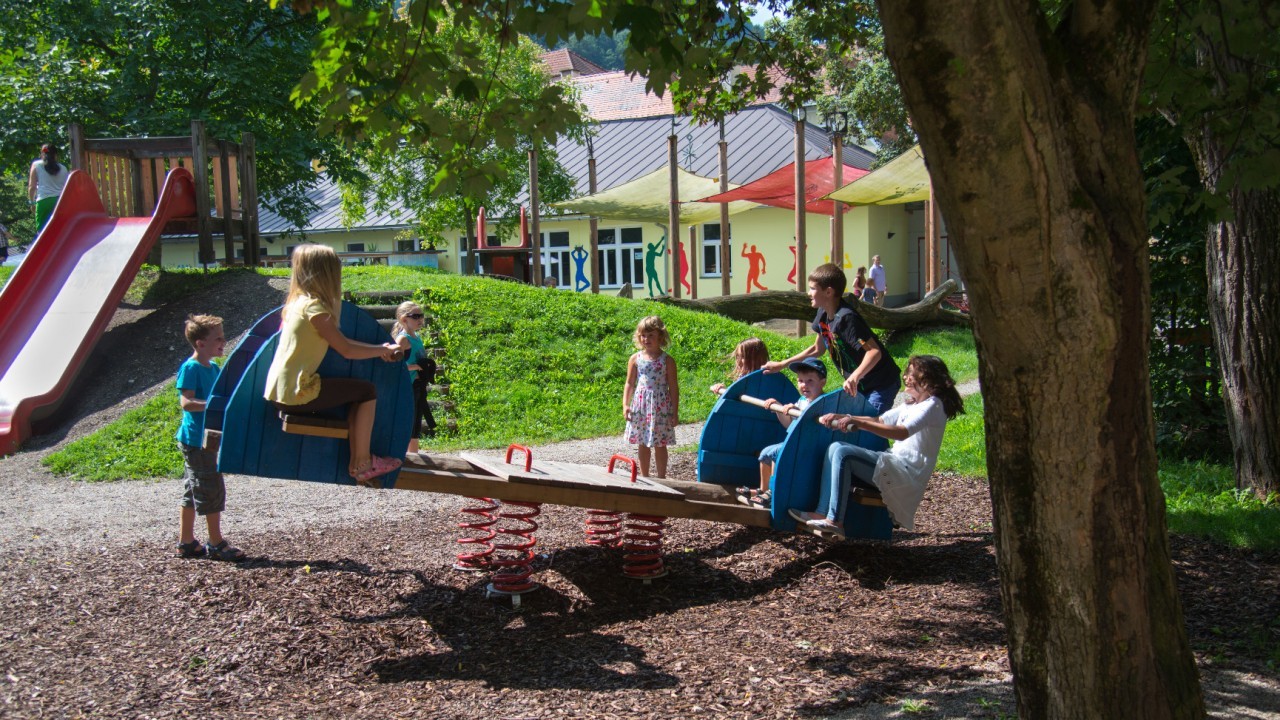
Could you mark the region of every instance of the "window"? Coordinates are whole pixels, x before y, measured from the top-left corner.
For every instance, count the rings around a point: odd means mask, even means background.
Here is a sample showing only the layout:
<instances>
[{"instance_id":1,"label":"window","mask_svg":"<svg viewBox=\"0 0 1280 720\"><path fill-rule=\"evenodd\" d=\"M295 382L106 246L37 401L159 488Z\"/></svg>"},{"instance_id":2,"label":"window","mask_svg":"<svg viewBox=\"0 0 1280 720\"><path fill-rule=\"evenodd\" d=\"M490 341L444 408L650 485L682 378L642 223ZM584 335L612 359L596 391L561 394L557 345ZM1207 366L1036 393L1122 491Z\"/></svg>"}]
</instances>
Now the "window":
<instances>
[{"instance_id":1,"label":"window","mask_svg":"<svg viewBox=\"0 0 1280 720\"><path fill-rule=\"evenodd\" d=\"M396 241L396 248L397 252L417 252L420 246L420 242L415 239L402 239Z\"/></svg>"},{"instance_id":2,"label":"window","mask_svg":"<svg viewBox=\"0 0 1280 720\"><path fill-rule=\"evenodd\" d=\"M351 253L361 253L365 252L365 243L362 242L358 243L348 242L346 245L346 252Z\"/></svg>"},{"instance_id":3,"label":"window","mask_svg":"<svg viewBox=\"0 0 1280 720\"><path fill-rule=\"evenodd\" d=\"M721 276L720 257L721 240L720 223L707 223L702 226L702 277L716 277ZM732 272L732 255L731 253L729 269Z\"/></svg>"},{"instance_id":4,"label":"window","mask_svg":"<svg viewBox=\"0 0 1280 720\"><path fill-rule=\"evenodd\" d=\"M601 287L617 288L624 284L630 284L636 287L643 287L644 279L644 255L643 230L637 226L627 228L609 228L599 229L597 234L598 254L601 276L599 280Z\"/></svg>"},{"instance_id":5,"label":"window","mask_svg":"<svg viewBox=\"0 0 1280 720\"><path fill-rule=\"evenodd\" d=\"M540 233L541 239L541 256L543 277L555 277L559 287L571 286L573 278L573 265L570 257L569 234L566 230L547 233Z\"/></svg>"}]
</instances>

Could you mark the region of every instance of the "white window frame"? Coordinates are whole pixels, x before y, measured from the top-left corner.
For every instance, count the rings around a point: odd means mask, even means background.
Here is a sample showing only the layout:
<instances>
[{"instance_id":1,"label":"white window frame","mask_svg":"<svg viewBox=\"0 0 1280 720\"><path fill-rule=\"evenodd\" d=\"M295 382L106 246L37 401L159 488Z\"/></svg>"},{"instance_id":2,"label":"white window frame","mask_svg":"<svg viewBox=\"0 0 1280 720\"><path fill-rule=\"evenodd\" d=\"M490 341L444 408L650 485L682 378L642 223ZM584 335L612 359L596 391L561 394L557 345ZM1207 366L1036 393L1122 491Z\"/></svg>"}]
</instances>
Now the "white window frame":
<instances>
[{"instance_id":1,"label":"white window frame","mask_svg":"<svg viewBox=\"0 0 1280 720\"><path fill-rule=\"evenodd\" d=\"M540 231L540 249L543 277L555 277L559 287L571 287L573 280L573 267L571 258L570 233L566 230L557 230L553 231ZM555 272L551 271L553 259L555 263Z\"/></svg>"},{"instance_id":2,"label":"white window frame","mask_svg":"<svg viewBox=\"0 0 1280 720\"><path fill-rule=\"evenodd\" d=\"M700 269L700 276L706 278L714 278L722 276L720 265L720 252L722 235L720 233L720 223L704 223L701 227L702 243L702 261ZM732 277L732 254L730 252L729 271ZM708 239L708 230L713 230L716 236ZM732 226L730 222L729 229L731 238ZM709 257L715 258L713 262L708 262Z\"/></svg>"},{"instance_id":3,"label":"white window frame","mask_svg":"<svg viewBox=\"0 0 1280 720\"><path fill-rule=\"evenodd\" d=\"M645 245L642 228L638 226L617 226L606 228L599 228L597 232L597 250L601 275L598 279L601 289L618 289L629 282L634 288L643 288L645 283L644 270ZM633 241L623 242L622 237L624 233L633 238L638 238L638 242Z\"/></svg>"},{"instance_id":4,"label":"white window frame","mask_svg":"<svg viewBox=\"0 0 1280 720\"><path fill-rule=\"evenodd\" d=\"M350 253L366 253L366 242L347 242L345 245L345 252Z\"/></svg>"}]
</instances>

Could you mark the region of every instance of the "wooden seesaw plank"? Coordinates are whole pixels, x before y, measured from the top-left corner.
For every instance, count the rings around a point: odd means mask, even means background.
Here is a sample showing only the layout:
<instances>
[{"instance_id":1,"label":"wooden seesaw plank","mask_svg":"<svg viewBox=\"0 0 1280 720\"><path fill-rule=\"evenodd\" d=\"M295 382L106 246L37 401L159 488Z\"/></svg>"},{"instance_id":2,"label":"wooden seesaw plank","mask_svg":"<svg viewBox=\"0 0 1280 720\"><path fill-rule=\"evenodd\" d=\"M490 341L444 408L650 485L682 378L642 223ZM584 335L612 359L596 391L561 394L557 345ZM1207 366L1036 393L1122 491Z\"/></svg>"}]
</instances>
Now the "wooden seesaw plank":
<instances>
[{"instance_id":1,"label":"wooden seesaw plank","mask_svg":"<svg viewBox=\"0 0 1280 720\"><path fill-rule=\"evenodd\" d=\"M393 488L475 497L488 497L508 501L534 502L584 508L704 520L760 527L770 527L770 517L768 511L733 503L689 499L678 489L673 489L674 495L641 495L620 492L614 487L589 485L541 484L509 481L478 469L465 460L436 456L411 454L407 456ZM681 486L698 484L664 480L660 485ZM721 495L705 493L701 497L719 501ZM618 478L629 483L629 476Z\"/></svg>"},{"instance_id":2,"label":"wooden seesaw plank","mask_svg":"<svg viewBox=\"0 0 1280 720\"><path fill-rule=\"evenodd\" d=\"M526 471L523 463L507 463L496 458L482 456L464 452L461 457L479 468L511 482L597 489L606 488L618 493L639 495L666 496L674 498L683 497L683 493L644 477L639 477L633 482L629 474L609 473L604 468L552 461L534 461L530 470Z\"/></svg>"}]
</instances>

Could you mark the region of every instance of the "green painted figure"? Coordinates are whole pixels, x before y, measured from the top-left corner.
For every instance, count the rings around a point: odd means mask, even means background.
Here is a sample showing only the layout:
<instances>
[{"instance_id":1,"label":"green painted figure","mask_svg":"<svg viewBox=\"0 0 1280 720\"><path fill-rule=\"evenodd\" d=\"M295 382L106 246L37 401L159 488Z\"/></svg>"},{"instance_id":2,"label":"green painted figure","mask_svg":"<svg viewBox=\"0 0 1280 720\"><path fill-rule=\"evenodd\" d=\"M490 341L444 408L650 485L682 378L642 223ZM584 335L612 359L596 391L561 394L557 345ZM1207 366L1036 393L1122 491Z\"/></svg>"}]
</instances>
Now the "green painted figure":
<instances>
[{"instance_id":1,"label":"green painted figure","mask_svg":"<svg viewBox=\"0 0 1280 720\"><path fill-rule=\"evenodd\" d=\"M650 297L662 297L666 294L662 287L657 265L658 259L662 257L665 251L667 239L665 233L658 243L650 243L647 247L645 266L647 279L646 287ZM655 287L657 291L653 292Z\"/></svg>"}]
</instances>

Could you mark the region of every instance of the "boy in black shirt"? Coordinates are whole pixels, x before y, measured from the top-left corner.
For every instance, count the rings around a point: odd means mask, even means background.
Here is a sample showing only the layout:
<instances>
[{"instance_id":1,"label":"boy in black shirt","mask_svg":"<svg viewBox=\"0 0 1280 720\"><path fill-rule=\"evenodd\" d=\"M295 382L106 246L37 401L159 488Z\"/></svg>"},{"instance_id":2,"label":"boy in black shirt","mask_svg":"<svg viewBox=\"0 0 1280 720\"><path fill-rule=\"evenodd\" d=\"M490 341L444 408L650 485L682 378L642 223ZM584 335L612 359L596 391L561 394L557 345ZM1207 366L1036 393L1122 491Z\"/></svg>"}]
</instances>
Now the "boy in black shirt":
<instances>
[{"instance_id":1,"label":"boy in black shirt","mask_svg":"<svg viewBox=\"0 0 1280 720\"><path fill-rule=\"evenodd\" d=\"M812 328L816 334L813 346L790 358L766 364L763 369L767 373L777 372L806 358L819 357L829 349L833 364L846 380L843 387L850 395L862 392L879 415L890 409L901 386L901 371L879 341L878 337L853 306L843 300L847 280L843 270L835 264L827 263L814 268L808 279L808 295L817 312Z\"/></svg>"}]
</instances>

